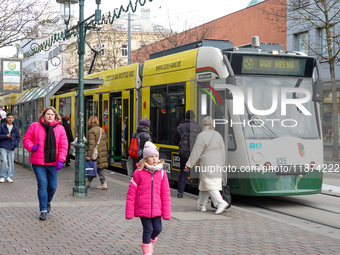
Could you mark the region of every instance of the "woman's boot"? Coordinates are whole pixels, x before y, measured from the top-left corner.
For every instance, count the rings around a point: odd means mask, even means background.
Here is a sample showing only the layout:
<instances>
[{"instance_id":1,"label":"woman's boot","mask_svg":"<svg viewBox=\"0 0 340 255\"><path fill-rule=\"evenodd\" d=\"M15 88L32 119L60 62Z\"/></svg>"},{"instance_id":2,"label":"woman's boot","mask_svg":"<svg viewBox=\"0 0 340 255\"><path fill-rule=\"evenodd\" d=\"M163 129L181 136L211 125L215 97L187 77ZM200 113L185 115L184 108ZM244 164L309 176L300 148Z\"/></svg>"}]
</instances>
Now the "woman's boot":
<instances>
[{"instance_id":1,"label":"woman's boot","mask_svg":"<svg viewBox=\"0 0 340 255\"><path fill-rule=\"evenodd\" d=\"M86 180L86 187L89 188L90 188L90 186L91 182L88 180Z\"/></svg>"},{"instance_id":2,"label":"woman's boot","mask_svg":"<svg viewBox=\"0 0 340 255\"><path fill-rule=\"evenodd\" d=\"M142 243L142 245L143 255L152 255L152 247L151 243L149 244Z\"/></svg>"},{"instance_id":3,"label":"woman's boot","mask_svg":"<svg viewBox=\"0 0 340 255\"><path fill-rule=\"evenodd\" d=\"M105 180L102 185L98 186L97 189L106 190L108 188L107 185L106 180Z\"/></svg>"}]
</instances>

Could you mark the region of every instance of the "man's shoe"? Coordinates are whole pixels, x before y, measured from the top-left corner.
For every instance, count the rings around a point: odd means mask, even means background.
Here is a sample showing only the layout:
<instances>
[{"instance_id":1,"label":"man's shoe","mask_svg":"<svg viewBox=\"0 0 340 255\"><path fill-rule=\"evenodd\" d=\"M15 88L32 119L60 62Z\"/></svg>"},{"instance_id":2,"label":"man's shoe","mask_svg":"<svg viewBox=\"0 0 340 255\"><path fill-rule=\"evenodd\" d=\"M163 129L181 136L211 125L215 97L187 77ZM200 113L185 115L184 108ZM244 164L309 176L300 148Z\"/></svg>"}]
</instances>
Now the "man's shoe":
<instances>
[{"instance_id":1,"label":"man's shoe","mask_svg":"<svg viewBox=\"0 0 340 255\"><path fill-rule=\"evenodd\" d=\"M13 183L13 180L9 177L6 178L7 182L12 183Z\"/></svg>"},{"instance_id":2,"label":"man's shoe","mask_svg":"<svg viewBox=\"0 0 340 255\"><path fill-rule=\"evenodd\" d=\"M5 182L5 178L0 178L0 183L4 183Z\"/></svg>"},{"instance_id":3,"label":"man's shoe","mask_svg":"<svg viewBox=\"0 0 340 255\"><path fill-rule=\"evenodd\" d=\"M46 220L46 212L41 212L40 217L39 215L39 220L43 220L42 221Z\"/></svg>"},{"instance_id":4,"label":"man's shoe","mask_svg":"<svg viewBox=\"0 0 340 255\"><path fill-rule=\"evenodd\" d=\"M51 209L51 204L49 203L47 203L47 213L50 213Z\"/></svg>"},{"instance_id":5,"label":"man's shoe","mask_svg":"<svg viewBox=\"0 0 340 255\"><path fill-rule=\"evenodd\" d=\"M66 166L70 166L70 164L68 163L66 163Z\"/></svg>"},{"instance_id":6,"label":"man's shoe","mask_svg":"<svg viewBox=\"0 0 340 255\"><path fill-rule=\"evenodd\" d=\"M182 198L183 196L183 194L178 193L177 196L177 198Z\"/></svg>"}]
</instances>

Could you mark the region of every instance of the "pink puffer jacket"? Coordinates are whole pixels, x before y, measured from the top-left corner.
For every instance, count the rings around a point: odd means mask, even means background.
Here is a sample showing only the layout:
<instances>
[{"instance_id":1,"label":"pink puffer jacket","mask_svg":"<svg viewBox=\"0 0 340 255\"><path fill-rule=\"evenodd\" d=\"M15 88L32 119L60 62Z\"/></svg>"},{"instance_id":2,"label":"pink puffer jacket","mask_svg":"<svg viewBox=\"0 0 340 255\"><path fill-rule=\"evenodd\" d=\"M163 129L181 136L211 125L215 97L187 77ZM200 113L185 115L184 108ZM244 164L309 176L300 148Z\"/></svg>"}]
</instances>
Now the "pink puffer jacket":
<instances>
[{"instance_id":1,"label":"pink puffer jacket","mask_svg":"<svg viewBox=\"0 0 340 255\"><path fill-rule=\"evenodd\" d=\"M144 217L151 218L161 216L166 220L171 218L171 206L170 189L168 180L167 175L163 170L157 171L152 175L151 173L144 169L140 171L137 169L134 173L133 178L130 183L127 194L126 205L126 219L130 219L134 217Z\"/></svg>"},{"instance_id":2,"label":"pink puffer jacket","mask_svg":"<svg viewBox=\"0 0 340 255\"><path fill-rule=\"evenodd\" d=\"M66 133L64 128L58 121L53 121L50 125L52 126L56 124L58 125L53 129L55 134L57 154L57 158L56 162L49 163L45 163L44 158L44 148L46 133L44 127L38 122L34 122L29 128L23 139L23 143L26 150L31 153L30 160L31 163L37 165L56 165L58 160L59 161L65 162L68 150L68 142ZM32 147L36 144L40 145L39 146L38 150L35 152L32 151Z\"/></svg>"}]
</instances>

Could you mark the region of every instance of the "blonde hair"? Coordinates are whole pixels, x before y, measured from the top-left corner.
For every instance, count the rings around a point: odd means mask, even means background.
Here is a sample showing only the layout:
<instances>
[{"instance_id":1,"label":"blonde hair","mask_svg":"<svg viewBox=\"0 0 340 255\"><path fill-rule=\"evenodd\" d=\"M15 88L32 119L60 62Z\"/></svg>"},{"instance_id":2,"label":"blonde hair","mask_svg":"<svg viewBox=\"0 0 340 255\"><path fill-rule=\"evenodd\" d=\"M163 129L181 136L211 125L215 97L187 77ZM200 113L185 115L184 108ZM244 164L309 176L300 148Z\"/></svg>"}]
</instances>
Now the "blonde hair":
<instances>
[{"instance_id":1,"label":"blonde hair","mask_svg":"<svg viewBox=\"0 0 340 255\"><path fill-rule=\"evenodd\" d=\"M144 169L146 161L147 161L147 158L143 158L145 159L140 160L138 164L138 169L140 172L143 168ZM166 161L162 160L158 160L160 161L156 164L158 164L162 163L162 164Z\"/></svg>"},{"instance_id":2,"label":"blonde hair","mask_svg":"<svg viewBox=\"0 0 340 255\"><path fill-rule=\"evenodd\" d=\"M60 116L54 107L50 106L47 106L40 115L38 121L40 122L41 119L45 117L45 115L48 110L52 110L54 112L55 116L55 120L59 122L60 124L61 122L61 118Z\"/></svg>"},{"instance_id":3,"label":"blonde hair","mask_svg":"<svg viewBox=\"0 0 340 255\"><path fill-rule=\"evenodd\" d=\"M90 127L92 127L93 124L97 124L99 127L99 122L97 116L92 116L89 118L88 125Z\"/></svg>"},{"instance_id":4,"label":"blonde hair","mask_svg":"<svg viewBox=\"0 0 340 255\"><path fill-rule=\"evenodd\" d=\"M202 123L206 126L208 126L208 129L213 130L211 129L215 129L213 120L210 116L206 116L202 121Z\"/></svg>"}]
</instances>

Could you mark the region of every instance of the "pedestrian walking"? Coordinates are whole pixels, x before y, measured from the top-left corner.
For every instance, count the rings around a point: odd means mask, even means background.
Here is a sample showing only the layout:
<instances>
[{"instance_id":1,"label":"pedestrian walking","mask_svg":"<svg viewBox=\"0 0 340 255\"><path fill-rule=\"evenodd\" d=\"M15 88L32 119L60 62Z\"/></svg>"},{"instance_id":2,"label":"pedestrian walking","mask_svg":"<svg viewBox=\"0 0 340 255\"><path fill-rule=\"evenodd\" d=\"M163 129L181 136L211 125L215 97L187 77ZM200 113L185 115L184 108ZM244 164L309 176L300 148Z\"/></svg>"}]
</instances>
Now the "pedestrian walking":
<instances>
[{"instance_id":1,"label":"pedestrian walking","mask_svg":"<svg viewBox=\"0 0 340 255\"><path fill-rule=\"evenodd\" d=\"M134 173L128 189L126 201L126 219L131 219L134 217L140 217L143 228L142 245L143 255L151 255L153 252L154 245L157 240L157 236L162 232L162 223L161 216L165 220L170 220L171 216L171 206L170 189L167 175L163 169L164 160L160 161L159 158L159 153L156 146L148 140L145 144L143 151L143 159L140 161L138 169Z\"/></svg>"},{"instance_id":2,"label":"pedestrian walking","mask_svg":"<svg viewBox=\"0 0 340 255\"><path fill-rule=\"evenodd\" d=\"M185 167L186 170L194 166L197 161L200 160L200 164L197 168L200 175L199 192L198 206L197 209L201 211L206 211L206 206L210 194L210 196L213 202L217 207L216 214L220 214L228 207L228 203L223 200L219 191L222 190L222 171L217 169L222 169L225 164L225 148L223 139L219 132L215 131L213 120L210 116L206 116L203 120L203 130L197 137L195 144Z\"/></svg>"},{"instance_id":3,"label":"pedestrian walking","mask_svg":"<svg viewBox=\"0 0 340 255\"><path fill-rule=\"evenodd\" d=\"M99 122L97 116L91 116L88 122L88 126L91 128L88 133L88 138L89 144L86 159L87 161L91 160L91 156L97 144L98 144L97 151L98 149L98 155L96 160L97 164L97 173L100 179L101 185L96 188L98 189L105 190L108 188L105 176L105 170L108 166L107 151L107 138L103 129L99 127ZM89 188L92 181L94 177L88 177L85 185Z\"/></svg>"},{"instance_id":4,"label":"pedestrian walking","mask_svg":"<svg viewBox=\"0 0 340 255\"><path fill-rule=\"evenodd\" d=\"M17 127L13 122L14 118L13 114L9 113L6 118L6 123L0 126L0 146L1 164L0 183L3 183L5 180L10 183L14 183L12 179L14 172L14 152L15 148L19 146L20 136L19 131Z\"/></svg>"},{"instance_id":5,"label":"pedestrian walking","mask_svg":"<svg viewBox=\"0 0 340 255\"><path fill-rule=\"evenodd\" d=\"M140 141L138 150L139 150L143 151L144 147L144 146L147 141L152 142L152 134L149 128L151 124L151 122L149 119L145 118L139 120L139 124L135 132L132 136L132 138L137 137L139 140ZM135 159L133 159L133 170L134 172L137 168L137 165L142 158L143 158L142 155Z\"/></svg>"},{"instance_id":6,"label":"pedestrian walking","mask_svg":"<svg viewBox=\"0 0 340 255\"><path fill-rule=\"evenodd\" d=\"M27 151L31 152L30 160L38 183L38 194L40 213L39 220L46 220L46 214L51 211L51 203L57 188L58 175L58 171L63 167L63 163L66 159L68 148L68 143L65 130L61 124L61 118L53 106L47 106L39 117L39 121L31 124L23 139L24 146Z\"/></svg>"},{"instance_id":7,"label":"pedestrian walking","mask_svg":"<svg viewBox=\"0 0 340 255\"><path fill-rule=\"evenodd\" d=\"M5 123L6 117L6 112L2 109L4 108L0 107L0 123L3 124Z\"/></svg>"},{"instance_id":8,"label":"pedestrian walking","mask_svg":"<svg viewBox=\"0 0 340 255\"><path fill-rule=\"evenodd\" d=\"M180 172L178 178L178 192L177 197L182 199L187 177L187 172L185 169L185 165L190 155L191 150L193 147L196 139L198 135L203 129L195 122L195 115L192 110L188 110L185 116L186 120L177 127L175 133L173 137L173 141L175 144L179 144L180 168Z\"/></svg>"},{"instance_id":9,"label":"pedestrian walking","mask_svg":"<svg viewBox=\"0 0 340 255\"><path fill-rule=\"evenodd\" d=\"M69 124L67 119L64 115L64 117L62 117L62 124L65 130L67 136L68 144L68 151L66 159L66 166L70 166L70 161L71 163L70 157L71 155L69 151L70 151L70 143L74 141L70 124Z\"/></svg>"}]
</instances>

